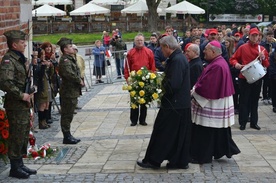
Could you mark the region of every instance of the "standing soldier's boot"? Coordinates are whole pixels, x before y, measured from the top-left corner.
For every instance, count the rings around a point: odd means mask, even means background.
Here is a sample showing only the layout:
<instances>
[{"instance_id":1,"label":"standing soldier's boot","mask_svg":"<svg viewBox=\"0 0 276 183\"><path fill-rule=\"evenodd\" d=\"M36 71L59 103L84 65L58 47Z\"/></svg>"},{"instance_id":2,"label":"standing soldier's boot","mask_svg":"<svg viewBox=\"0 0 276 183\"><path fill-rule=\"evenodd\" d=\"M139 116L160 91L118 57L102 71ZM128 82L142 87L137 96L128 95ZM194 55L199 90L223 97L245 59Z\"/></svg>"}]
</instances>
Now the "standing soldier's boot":
<instances>
[{"instance_id":1,"label":"standing soldier's boot","mask_svg":"<svg viewBox=\"0 0 276 183\"><path fill-rule=\"evenodd\" d=\"M77 139L72 136L70 132L63 132L64 137L63 142L63 144L76 144L80 142L82 140L78 139Z\"/></svg>"},{"instance_id":2,"label":"standing soldier's boot","mask_svg":"<svg viewBox=\"0 0 276 183\"><path fill-rule=\"evenodd\" d=\"M44 116L44 111L38 111L39 126L39 129L47 129L49 127Z\"/></svg>"},{"instance_id":3,"label":"standing soldier's boot","mask_svg":"<svg viewBox=\"0 0 276 183\"><path fill-rule=\"evenodd\" d=\"M19 164L19 165L23 171L24 171L30 175L37 174L37 171L33 169L31 169L25 166L23 162L23 160L21 157Z\"/></svg>"},{"instance_id":4,"label":"standing soldier's boot","mask_svg":"<svg viewBox=\"0 0 276 183\"><path fill-rule=\"evenodd\" d=\"M46 115L46 120L47 124L49 124L53 123L53 121L51 116L51 112L52 108L51 110L52 106L52 102L49 102L49 105L48 110L45 110L46 112L45 111Z\"/></svg>"},{"instance_id":5,"label":"standing soldier's boot","mask_svg":"<svg viewBox=\"0 0 276 183\"><path fill-rule=\"evenodd\" d=\"M11 167L9 176L12 177L13 177L21 179L25 179L29 178L29 173L25 172L20 166L20 164L21 160L19 159L10 159L10 161Z\"/></svg>"}]
</instances>

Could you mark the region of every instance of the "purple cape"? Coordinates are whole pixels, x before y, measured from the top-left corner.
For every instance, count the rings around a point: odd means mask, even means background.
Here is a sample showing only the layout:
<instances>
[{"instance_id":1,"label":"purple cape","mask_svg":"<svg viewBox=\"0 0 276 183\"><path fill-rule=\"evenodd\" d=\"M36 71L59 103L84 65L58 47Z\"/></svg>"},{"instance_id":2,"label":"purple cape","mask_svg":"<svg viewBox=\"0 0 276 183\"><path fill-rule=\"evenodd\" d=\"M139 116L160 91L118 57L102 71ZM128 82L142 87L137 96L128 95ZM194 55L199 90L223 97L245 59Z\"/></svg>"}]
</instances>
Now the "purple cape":
<instances>
[{"instance_id":1,"label":"purple cape","mask_svg":"<svg viewBox=\"0 0 276 183\"><path fill-rule=\"evenodd\" d=\"M202 74L195 85L195 92L201 96L207 99L218 99L230 96L234 94L235 92L234 90L232 78L229 67L227 63L222 56L218 56L204 69Z\"/></svg>"}]
</instances>

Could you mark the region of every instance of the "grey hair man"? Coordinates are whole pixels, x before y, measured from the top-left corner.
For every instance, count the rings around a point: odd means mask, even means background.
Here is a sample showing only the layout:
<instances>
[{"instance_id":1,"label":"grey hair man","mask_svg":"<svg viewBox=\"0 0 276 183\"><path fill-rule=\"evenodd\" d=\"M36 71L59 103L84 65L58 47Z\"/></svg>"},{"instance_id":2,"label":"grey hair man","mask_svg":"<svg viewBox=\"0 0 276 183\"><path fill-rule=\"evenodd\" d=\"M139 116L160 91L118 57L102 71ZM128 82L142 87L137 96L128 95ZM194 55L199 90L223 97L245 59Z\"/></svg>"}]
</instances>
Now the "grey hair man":
<instances>
[{"instance_id":1,"label":"grey hair man","mask_svg":"<svg viewBox=\"0 0 276 183\"><path fill-rule=\"evenodd\" d=\"M165 35L160 40L161 49L165 57L168 58L166 62L167 64L164 72L165 74L162 84L164 90L164 94L161 100L161 105L155 121L150 141L144 159L141 161L137 161L138 166L145 168L159 168L161 164L164 160L168 160L167 169L187 169L190 158L189 152L190 154L191 119L190 84L190 74L189 65L178 44L176 39L171 35Z\"/></svg>"},{"instance_id":2,"label":"grey hair man","mask_svg":"<svg viewBox=\"0 0 276 183\"><path fill-rule=\"evenodd\" d=\"M200 57L200 50L199 45L195 44L190 44L192 45L189 45L185 52L185 54L189 61L190 71L190 83L191 89L195 84L197 80L201 74L203 69L203 63Z\"/></svg>"}]
</instances>

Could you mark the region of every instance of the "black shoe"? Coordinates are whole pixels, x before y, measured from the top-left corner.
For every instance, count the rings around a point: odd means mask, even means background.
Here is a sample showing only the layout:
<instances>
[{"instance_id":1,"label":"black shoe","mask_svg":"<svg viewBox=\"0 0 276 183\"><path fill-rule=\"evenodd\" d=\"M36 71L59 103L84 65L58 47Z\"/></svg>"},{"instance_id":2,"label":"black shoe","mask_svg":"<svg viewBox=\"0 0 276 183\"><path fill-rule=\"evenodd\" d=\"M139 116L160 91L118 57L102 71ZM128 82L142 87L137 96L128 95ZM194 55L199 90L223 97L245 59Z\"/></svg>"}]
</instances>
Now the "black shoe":
<instances>
[{"instance_id":1,"label":"black shoe","mask_svg":"<svg viewBox=\"0 0 276 183\"><path fill-rule=\"evenodd\" d=\"M273 112L276 113L276 107L273 107Z\"/></svg>"},{"instance_id":2,"label":"black shoe","mask_svg":"<svg viewBox=\"0 0 276 183\"><path fill-rule=\"evenodd\" d=\"M31 169L25 166L23 162L23 160L21 157L19 165L23 171L24 171L30 175L38 174L37 173L37 171L33 169Z\"/></svg>"},{"instance_id":3,"label":"black shoe","mask_svg":"<svg viewBox=\"0 0 276 183\"><path fill-rule=\"evenodd\" d=\"M136 123L131 123L130 127L131 126L136 126L138 124Z\"/></svg>"},{"instance_id":4,"label":"black shoe","mask_svg":"<svg viewBox=\"0 0 276 183\"><path fill-rule=\"evenodd\" d=\"M26 172L20 167L21 161L20 159L13 159L15 160L10 160L11 166L10 172L9 176L12 177L14 177L20 179L28 179L29 177L29 173Z\"/></svg>"},{"instance_id":5,"label":"black shoe","mask_svg":"<svg viewBox=\"0 0 276 183\"><path fill-rule=\"evenodd\" d=\"M63 142L63 144L76 144L80 142L82 140L74 138L73 136L68 136L70 137L64 137Z\"/></svg>"},{"instance_id":6,"label":"black shoe","mask_svg":"<svg viewBox=\"0 0 276 183\"><path fill-rule=\"evenodd\" d=\"M121 79L123 77L119 76L118 75L117 79Z\"/></svg>"},{"instance_id":7,"label":"black shoe","mask_svg":"<svg viewBox=\"0 0 276 183\"><path fill-rule=\"evenodd\" d=\"M250 125L250 128L257 129L255 130L260 130L262 128L260 127L256 124L254 125Z\"/></svg>"},{"instance_id":8,"label":"black shoe","mask_svg":"<svg viewBox=\"0 0 276 183\"><path fill-rule=\"evenodd\" d=\"M235 109L234 112L234 114L239 114L239 110L237 109Z\"/></svg>"},{"instance_id":9,"label":"black shoe","mask_svg":"<svg viewBox=\"0 0 276 183\"><path fill-rule=\"evenodd\" d=\"M147 126L147 123L145 122L140 122L139 124L143 126Z\"/></svg>"},{"instance_id":10,"label":"black shoe","mask_svg":"<svg viewBox=\"0 0 276 183\"><path fill-rule=\"evenodd\" d=\"M137 165L143 168L150 168L155 169L159 169L160 167L153 165L147 162L147 163L142 162L144 161L137 161Z\"/></svg>"},{"instance_id":11,"label":"black shoe","mask_svg":"<svg viewBox=\"0 0 276 183\"><path fill-rule=\"evenodd\" d=\"M240 128L240 130L245 130L246 126L245 125L241 125Z\"/></svg>"},{"instance_id":12,"label":"black shoe","mask_svg":"<svg viewBox=\"0 0 276 183\"><path fill-rule=\"evenodd\" d=\"M99 83L104 83L104 81L100 80L99 79Z\"/></svg>"}]
</instances>

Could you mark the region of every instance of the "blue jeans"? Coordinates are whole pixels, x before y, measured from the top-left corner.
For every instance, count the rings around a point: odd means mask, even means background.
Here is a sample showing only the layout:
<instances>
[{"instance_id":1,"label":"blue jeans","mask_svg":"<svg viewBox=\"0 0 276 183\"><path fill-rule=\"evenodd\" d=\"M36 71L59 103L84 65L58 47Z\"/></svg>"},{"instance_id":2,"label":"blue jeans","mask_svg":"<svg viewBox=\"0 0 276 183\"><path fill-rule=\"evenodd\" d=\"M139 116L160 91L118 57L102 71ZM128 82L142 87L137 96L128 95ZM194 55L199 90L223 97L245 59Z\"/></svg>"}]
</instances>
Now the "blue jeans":
<instances>
[{"instance_id":1,"label":"blue jeans","mask_svg":"<svg viewBox=\"0 0 276 183\"><path fill-rule=\"evenodd\" d=\"M124 59L116 58L115 61L116 65L117 75L118 77L124 75Z\"/></svg>"}]
</instances>

